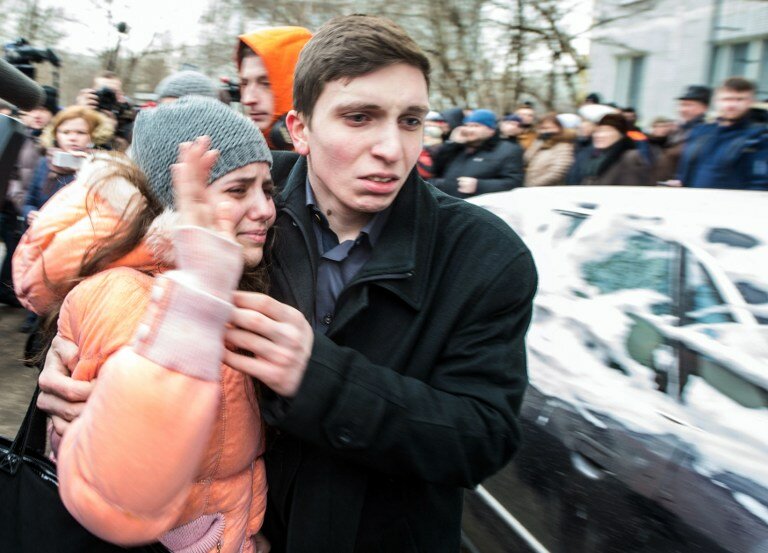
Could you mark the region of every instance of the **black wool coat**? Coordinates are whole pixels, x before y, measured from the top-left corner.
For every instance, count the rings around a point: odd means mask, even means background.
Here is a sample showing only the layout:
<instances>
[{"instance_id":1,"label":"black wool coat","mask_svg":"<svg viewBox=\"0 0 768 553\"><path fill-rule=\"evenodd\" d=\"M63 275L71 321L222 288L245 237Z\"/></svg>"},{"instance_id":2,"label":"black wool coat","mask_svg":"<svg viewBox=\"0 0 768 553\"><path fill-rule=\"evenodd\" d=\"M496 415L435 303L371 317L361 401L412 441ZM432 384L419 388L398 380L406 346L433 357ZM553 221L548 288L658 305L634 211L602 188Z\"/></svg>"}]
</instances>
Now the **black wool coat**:
<instances>
[{"instance_id":1,"label":"black wool coat","mask_svg":"<svg viewBox=\"0 0 768 553\"><path fill-rule=\"evenodd\" d=\"M478 178L477 190L474 195L510 190L523 185L524 168L522 147L515 142L504 140L497 133L475 149L469 148L463 144L447 142L433 155L433 173L436 177L430 181L445 193L466 199L469 195L458 192L458 178L463 176Z\"/></svg>"},{"instance_id":2,"label":"black wool coat","mask_svg":"<svg viewBox=\"0 0 768 553\"><path fill-rule=\"evenodd\" d=\"M264 388L261 402L264 418L270 429L266 454L269 500L264 530L276 553L369 552L450 552L459 550L462 488L474 486L503 467L516 451L520 438L517 416L527 382L524 337L528 327L537 277L530 252L508 225L484 210L446 195L419 179L414 171L394 202L391 213L371 257L339 296L335 316L326 335L316 333L311 358L297 396L287 400ZM300 309L309 320L313 319L315 279L318 255L305 198L306 160L276 154L272 176L281 188L273 249L267 252L273 296Z\"/></svg>"}]
</instances>

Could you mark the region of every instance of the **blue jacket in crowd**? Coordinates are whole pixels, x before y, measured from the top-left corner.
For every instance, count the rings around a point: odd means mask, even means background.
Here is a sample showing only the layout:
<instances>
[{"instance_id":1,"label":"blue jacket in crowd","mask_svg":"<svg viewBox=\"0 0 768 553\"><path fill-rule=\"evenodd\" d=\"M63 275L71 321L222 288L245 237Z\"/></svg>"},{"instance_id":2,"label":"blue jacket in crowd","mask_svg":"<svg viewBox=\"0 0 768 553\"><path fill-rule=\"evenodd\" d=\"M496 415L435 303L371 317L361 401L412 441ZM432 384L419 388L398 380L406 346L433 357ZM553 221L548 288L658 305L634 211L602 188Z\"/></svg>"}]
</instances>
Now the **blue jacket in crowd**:
<instances>
[{"instance_id":1,"label":"blue jacket in crowd","mask_svg":"<svg viewBox=\"0 0 768 553\"><path fill-rule=\"evenodd\" d=\"M707 188L768 190L768 128L746 118L729 126L723 126L717 123L701 125L693 130L684 149L678 168L678 177L686 187Z\"/></svg>"},{"instance_id":2,"label":"blue jacket in crowd","mask_svg":"<svg viewBox=\"0 0 768 553\"><path fill-rule=\"evenodd\" d=\"M73 181L75 177L75 173L61 174L53 171L46 157L42 157L36 169L29 186L22 211L22 214L25 220L30 212L39 210L52 196L62 188Z\"/></svg>"}]
</instances>

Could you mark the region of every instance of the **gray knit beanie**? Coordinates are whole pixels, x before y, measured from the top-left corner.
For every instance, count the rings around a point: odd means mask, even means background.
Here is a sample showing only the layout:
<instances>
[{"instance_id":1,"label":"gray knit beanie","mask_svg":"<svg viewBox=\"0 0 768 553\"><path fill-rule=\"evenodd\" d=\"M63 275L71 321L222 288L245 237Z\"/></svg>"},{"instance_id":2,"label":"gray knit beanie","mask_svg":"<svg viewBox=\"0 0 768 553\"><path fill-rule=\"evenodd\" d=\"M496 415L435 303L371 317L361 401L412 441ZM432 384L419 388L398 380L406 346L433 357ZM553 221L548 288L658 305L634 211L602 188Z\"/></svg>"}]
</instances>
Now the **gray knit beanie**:
<instances>
[{"instance_id":1,"label":"gray knit beanie","mask_svg":"<svg viewBox=\"0 0 768 553\"><path fill-rule=\"evenodd\" d=\"M180 98L189 95L200 95L214 98L218 98L218 92L213 81L203 74L195 71L186 70L169 75L160 82L156 88L155 91L159 98Z\"/></svg>"},{"instance_id":2,"label":"gray knit beanie","mask_svg":"<svg viewBox=\"0 0 768 553\"><path fill-rule=\"evenodd\" d=\"M231 109L220 101L200 96L186 96L172 103L163 104L158 107L141 111L135 120L131 153L133 159L148 178L150 188L165 207L174 207L174 196L171 178L171 165L177 161L179 144L206 135L211 137L211 148L219 149L219 157L211 172L210 178L211 182L239 168L255 162L267 162L271 167L272 157L262 133L252 121Z\"/></svg>"}]
</instances>

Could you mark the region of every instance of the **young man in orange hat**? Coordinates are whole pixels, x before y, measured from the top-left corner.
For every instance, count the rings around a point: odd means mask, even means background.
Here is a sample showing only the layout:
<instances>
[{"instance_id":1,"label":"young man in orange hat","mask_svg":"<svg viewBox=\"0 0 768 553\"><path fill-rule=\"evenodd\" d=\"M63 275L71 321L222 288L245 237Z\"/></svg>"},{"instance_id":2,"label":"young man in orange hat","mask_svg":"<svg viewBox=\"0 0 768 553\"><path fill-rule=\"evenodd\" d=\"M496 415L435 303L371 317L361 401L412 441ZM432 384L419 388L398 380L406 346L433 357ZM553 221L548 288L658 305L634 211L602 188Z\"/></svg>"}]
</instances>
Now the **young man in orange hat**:
<instances>
[{"instance_id":1,"label":"young man in orange hat","mask_svg":"<svg viewBox=\"0 0 768 553\"><path fill-rule=\"evenodd\" d=\"M245 109L245 114L261 129L271 149L284 150L292 150L293 146L284 122L286 114L293 108L293 76L298 57L303 47L313 35L307 29L300 27L274 27L247 34L240 35L236 56L236 62L239 74L241 101Z\"/></svg>"}]
</instances>

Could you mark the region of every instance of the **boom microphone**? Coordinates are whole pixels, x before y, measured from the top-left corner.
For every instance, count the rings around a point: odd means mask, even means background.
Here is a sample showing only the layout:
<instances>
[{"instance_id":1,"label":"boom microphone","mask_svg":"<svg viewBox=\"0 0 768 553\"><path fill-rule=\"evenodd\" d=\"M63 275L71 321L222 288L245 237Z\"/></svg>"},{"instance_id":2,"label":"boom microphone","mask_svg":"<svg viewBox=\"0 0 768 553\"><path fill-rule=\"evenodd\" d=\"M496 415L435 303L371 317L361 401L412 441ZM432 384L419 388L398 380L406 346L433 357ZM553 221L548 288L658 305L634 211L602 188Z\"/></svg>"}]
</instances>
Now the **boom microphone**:
<instances>
[{"instance_id":1,"label":"boom microphone","mask_svg":"<svg viewBox=\"0 0 768 553\"><path fill-rule=\"evenodd\" d=\"M1 98L23 110L30 110L44 103L46 97L44 91L40 85L26 76L12 65L0 58L0 98Z\"/></svg>"}]
</instances>

